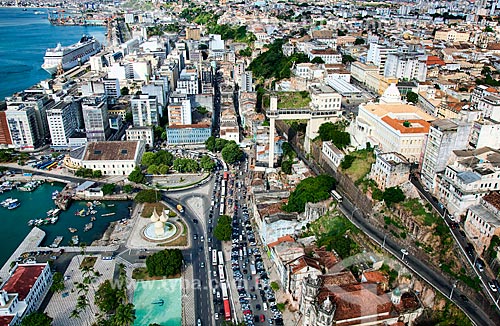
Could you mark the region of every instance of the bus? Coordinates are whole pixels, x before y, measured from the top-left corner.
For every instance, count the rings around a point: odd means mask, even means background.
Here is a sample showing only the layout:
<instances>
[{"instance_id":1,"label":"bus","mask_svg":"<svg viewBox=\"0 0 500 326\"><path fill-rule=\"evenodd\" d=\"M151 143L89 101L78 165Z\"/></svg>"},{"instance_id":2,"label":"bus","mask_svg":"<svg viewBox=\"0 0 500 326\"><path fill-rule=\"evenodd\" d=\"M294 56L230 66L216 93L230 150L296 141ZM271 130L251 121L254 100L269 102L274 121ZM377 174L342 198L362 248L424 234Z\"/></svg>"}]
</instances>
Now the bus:
<instances>
[{"instance_id":1,"label":"bus","mask_svg":"<svg viewBox=\"0 0 500 326\"><path fill-rule=\"evenodd\" d=\"M212 251L212 264L213 266L217 266L217 251L218 250L214 249Z\"/></svg>"},{"instance_id":2,"label":"bus","mask_svg":"<svg viewBox=\"0 0 500 326\"><path fill-rule=\"evenodd\" d=\"M342 197L337 191L333 190L330 193L333 199L337 201L339 203L341 203L343 198Z\"/></svg>"},{"instance_id":3,"label":"bus","mask_svg":"<svg viewBox=\"0 0 500 326\"><path fill-rule=\"evenodd\" d=\"M232 320L231 319L231 313L228 295L227 286L225 282L222 282L220 285L222 293L223 302L224 312L224 317L226 321Z\"/></svg>"},{"instance_id":4,"label":"bus","mask_svg":"<svg viewBox=\"0 0 500 326\"><path fill-rule=\"evenodd\" d=\"M220 215L224 215L225 204L224 200L225 200L223 196L221 199L219 214Z\"/></svg>"},{"instance_id":5,"label":"bus","mask_svg":"<svg viewBox=\"0 0 500 326\"><path fill-rule=\"evenodd\" d=\"M225 276L224 269L223 265L218 265L219 279L221 283L225 282Z\"/></svg>"},{"instance_id":6,"label":"bus","mask_svg":"<svg viewBox=\"0 0 500 326\"><path fill-rule=\"evenodd\" d=\"M222 251L218 251L218 259L219 265L224 265L224 264L223 252Z\"/></svg>"}]
</instances>

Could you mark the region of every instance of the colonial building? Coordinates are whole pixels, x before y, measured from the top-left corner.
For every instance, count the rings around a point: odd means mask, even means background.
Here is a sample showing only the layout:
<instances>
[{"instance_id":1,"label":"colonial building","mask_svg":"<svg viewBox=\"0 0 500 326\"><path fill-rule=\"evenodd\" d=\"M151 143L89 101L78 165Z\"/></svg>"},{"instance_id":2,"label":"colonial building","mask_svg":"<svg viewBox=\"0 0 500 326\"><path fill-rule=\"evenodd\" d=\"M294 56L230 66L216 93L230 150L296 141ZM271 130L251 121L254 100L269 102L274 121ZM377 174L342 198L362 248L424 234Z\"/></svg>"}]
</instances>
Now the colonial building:
<instances>
[{"instance_id":1,"label":"colonial building","mask_svg":"<svg viewBox=\"0 0 500 326\"><path fill-rule=\"evenodd\" d=\"M153 129L154 128L145 126L143 127L134 127L130 126L126 131L126 137L127 141L144 141L145 144L150 146L152 148L154 144L154 134Z\"/></svg>"},{"instance_id":2,"label":"colonial building","mask_svg":"<svg viewBox=\"0 0 500 326\"><path fill-rule=\"evenodd\" d=\"M406 158L402 155L394 152L384 153L377 152L375 163L372 165L369 177L376 182L379 189L383 191L387 188L398 186L409 180L410 168L410 164Z\"/></svg>"}]
</instances>

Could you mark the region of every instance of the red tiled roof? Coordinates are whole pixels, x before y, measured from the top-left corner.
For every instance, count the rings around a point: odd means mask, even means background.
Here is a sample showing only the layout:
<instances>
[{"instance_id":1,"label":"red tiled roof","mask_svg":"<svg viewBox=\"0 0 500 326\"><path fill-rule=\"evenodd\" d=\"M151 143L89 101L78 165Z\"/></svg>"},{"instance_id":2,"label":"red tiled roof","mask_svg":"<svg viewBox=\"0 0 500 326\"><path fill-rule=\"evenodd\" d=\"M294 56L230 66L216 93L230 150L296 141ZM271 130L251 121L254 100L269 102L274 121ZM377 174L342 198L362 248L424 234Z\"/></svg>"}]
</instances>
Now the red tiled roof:
<instances>
[{"instance_id":1,"label":"red tiled roof","mask_svg":"<svg viewBox=\"0 0 500 326\"><path fill-rule=\"evenodd\" d=\"M298 258L290 264L292 273L294 274L298 272L304 268L308 266L320 271L321 271L321 267L316 260L308 257L304 255Z\"/></svg>"},{"instance_id":2,"label":"red tiled roof","mask_svg":"<svg viewBox=\"0 0 500 326\"><path fill-rule=\"evenodd\" d=\"M388 116L383 116L382 120L394 129L399 130L402 134L415 133L428 133L430 128L430 123L424 120L420 119L401 120L392 118ZM406 127L402 124L406 121L410 122L410 127ZM421 126L413 126L418 123Z\"/></svg>"},{"instance_id":3,"label":"red tiled roof","mask_svg":"<svg viewBox=\"0 0 500 326\"><path fill-rule=\"evenodd\" d=\"M290 236L291 235L288 235L280 237L279 236L278 240L269 244L268 245L269 248L271 248L278 245L279 244L285 242L295 242L295 239Z\"/></svg>"},{"instance_id":4,"label":"red tiled roof","mask_svg":"<svg viewBox=\"0 0 500 326\"><path fill-rule=\"evenodd\" d=\"M438 65L442 66L446 64L445 63L443 60L436 56L428 56L427 59L426 63L428 66L433 65Z\"/></svg>"},{"instance_id":5,"label":"red tiled roof","mask_svg":"<svg viewBox=\"0 0 500 326\"><path fill-rule=\"evenodd\" d=\"M498 192L490 192L490 193L484 196L483 199L486 202L490 204L494 207L498 209L500 209L500 193Z\"/></svg>"},{"instance_id":6,"label":"red tiled roof","mask_svg":"<svg viewBox=\"0 0 500 326\"><path fill-rule=\"evenodd\" d=\"M382 274L381 272L377 271L368 271L363 273L364 278L366 279L368 283L387 283L387 277Z\"/></svg>"},{"instance_id":7,"label":"red tiled roof","mask_svg":"<svg viewBox=\"0 0 500 326\"><path fill-rule=\"evenodd\" d=\"M327 251L323 248L317 248L313 250L316 257L317 256L321 264L328 270L332 268L338 261L338 259L333 252Z\"/></svg>"},{"instance_id":8,"label":"red tiled roof","mask_svg":"<svg viewBox=\"0 0 500 326\"><path fill-rule=\"evenodd\" d=\"M101 141L97 142L90 142L87 144L86 151L84 156L84 160L90 161L97 160L103 161L104 160L132 160L135 158L138 142L136 141Z\"/></svg>"},{"instance_id":9,"label":"red tiled roof","mask_svg":"<svg viewBox=\"0 0 500 326\"><path fill-rule=\"evenodd\" d=\"M12 275L5 284L2 289L10 293L17 293L19 301L23 301L27 296L41 274L45 267L45 265L21 265L23 266L18 266Z\"/></svg>"},{"instance_id":10,"label":"red tiled roof","mask_svg":"<svg viewBox=\"0 0 500 326\"><path fill-rule=\"evenodd\" d=\"M328 49L314 49L310 51L312 55L313 54L324 55L329 55L338 54L338 52L330 48L326 48Z\"/></svg>"},{"instance_id":11,"label":"red tiled roof","mask_svg":"<svg viewBox=\"0 0 500 326\"><path fill-rule=\"evenodd\" d=\"M14 317L13 315L11 316L0 316L0 326L9 326L11 321L12 321Z\"/></svg>"}]
</instances>

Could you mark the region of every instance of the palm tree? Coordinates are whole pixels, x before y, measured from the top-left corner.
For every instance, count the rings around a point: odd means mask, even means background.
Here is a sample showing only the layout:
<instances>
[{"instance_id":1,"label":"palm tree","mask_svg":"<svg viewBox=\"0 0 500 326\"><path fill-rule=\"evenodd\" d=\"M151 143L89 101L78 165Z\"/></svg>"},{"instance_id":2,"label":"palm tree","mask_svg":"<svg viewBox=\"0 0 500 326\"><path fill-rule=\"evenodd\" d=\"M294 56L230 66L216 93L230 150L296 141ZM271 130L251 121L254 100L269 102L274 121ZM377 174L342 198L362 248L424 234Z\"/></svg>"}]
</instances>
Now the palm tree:
<instances>
[{"instance_id":1,"label":"palm tree","mask_svg":"<svg viewBox=\"0 0 500 326\"><path fill-rule=\"evenodd\" d=\"M116 312L113 318L113 321L114 325L119 326L127 326L131 324L136 319L134 305L129 303L130 304L121 304L116 310Z\"/></svg>"},{"instance_id":2,"label":"palm tree","mask_svg":"<svg viewBox=\"0 0 500 326\"><path fill-rule=\"evenodd\" d=\"M80 311L75 308L75 309L71 311L70 318L79 319L80 319Z\"/></svg>"},{"instance_id":3,"label":"palm tree","mask_svg":"<svg viewBox=\"0 0 500 326\"><path fill-rule=\"evenodd\" d=\"M82 294L82 293L86 295L88 293L89 287L86 283L82 282L83 283L76 283L76 287L78 294Z\"/></svg>"}]
</instances>

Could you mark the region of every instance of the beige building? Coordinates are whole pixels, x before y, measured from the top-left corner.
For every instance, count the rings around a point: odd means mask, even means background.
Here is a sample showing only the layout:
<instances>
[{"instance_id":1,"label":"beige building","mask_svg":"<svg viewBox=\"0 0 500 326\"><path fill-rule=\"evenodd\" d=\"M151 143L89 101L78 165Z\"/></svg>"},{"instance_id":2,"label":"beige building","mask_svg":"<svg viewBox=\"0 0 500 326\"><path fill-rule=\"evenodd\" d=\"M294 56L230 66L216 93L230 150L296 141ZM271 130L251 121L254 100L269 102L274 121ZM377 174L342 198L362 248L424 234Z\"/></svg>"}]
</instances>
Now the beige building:
<instances>
[{"instance_id":1,"label":"beige building","mask_svg":"<svg viewBox=\"0 0 500 326\"><path fill-rule=\"evenodd\" d=\"M470 33L468 32L459 32L454 30L448 29L441 29L443 30L436 31L434 39L436 40L450 42L468 42L468 41L470 37Z\"/></svg>"},{"instance_id":2,"label":"beige building","mask_svg":"<svg viewBox=\"0 0 500 326\"><path fill-rule=\"evenodd\" d=\"M154 144L154 135L153 128L148 126L142 127L136 127L130 126L126 131L126 137L127 141L138 141L142 140L143 141L152 148Z\"/></svg>"},{"instance_id":3,"label":"beige building","mask_svg":"<svg viewBox=\"0 0 500 326\"><path fill-rule=\"evenodd\" d=\"M187 27L186 30L186 39L189 40L194 40L199 41L201 37L201 33L200 28L196 27Z\"/></svg>"},{"instance_id":4,"label":"beige building","mask_svg":"<svg viewBox=\"0 0 500 326\"><path fill-rule=\"evenodd\" d=\"M500 236L500 192L492 192L483 197L478 205L471 206L467 211L466 220L465 219L464 229L468 239L474 246L477 252L481 255L489 246L493 235Z\"/></svg>"},{"instance_id":5,"label":"beige building","mask_svg":"<svg viewBox=\"0 0 500 326\"><path fill-rule=\"evenodd\" d=\"M379 189L383 191L387 188L399 186L409 180L410 168L410 164L404 156L398 153L392 152L390 153L377 153L375 162L372 166L369 177L376 182Z\"/></svg>"},{"instance_id":6,"label":"beige building","mask_svg":"<svg viewBox=\"0 0 500 326\"><path fill-rule=\"evenodd\" d=\"M429 130L430 124L435 118L424 112L417 107L412 105L402 103L400 94L395 84L391 84L381 97L378 103L371 102L359 105L359 114L350 126L351 139L351 143L360 148L364 148L368 142L372 146L376 146L380 151L387 152L394 152L402 154L405 158L411 162L415 162L419 161Z\"/></svg>"},{"instance_id":7,"label":"beige building","mask_svg":"<svg viewBox=\"0 0 500 326\"><path fill-rule=\"evenodd\" d=\"M351 76L358 81L363 84L366 84L366 80L368 72L369 73L377 73L378 71L378 67L374 65L369 64L365 64L358 61L351 63Z\"/></svg>"}]
</instances>

